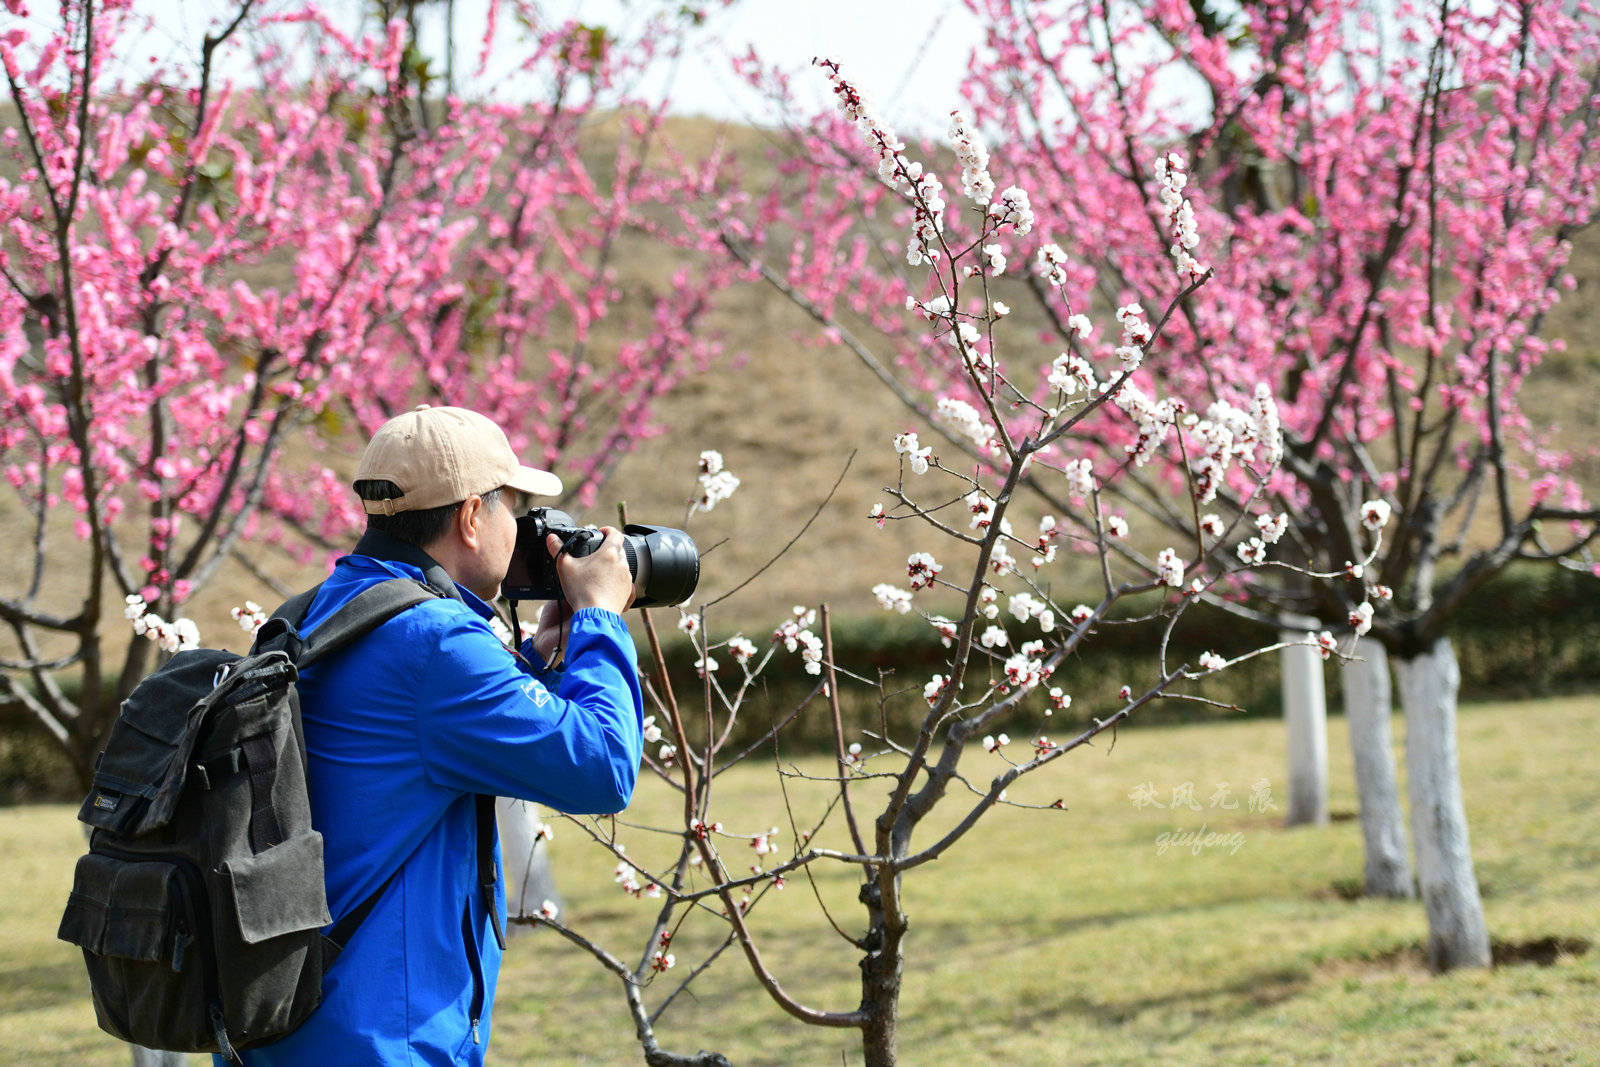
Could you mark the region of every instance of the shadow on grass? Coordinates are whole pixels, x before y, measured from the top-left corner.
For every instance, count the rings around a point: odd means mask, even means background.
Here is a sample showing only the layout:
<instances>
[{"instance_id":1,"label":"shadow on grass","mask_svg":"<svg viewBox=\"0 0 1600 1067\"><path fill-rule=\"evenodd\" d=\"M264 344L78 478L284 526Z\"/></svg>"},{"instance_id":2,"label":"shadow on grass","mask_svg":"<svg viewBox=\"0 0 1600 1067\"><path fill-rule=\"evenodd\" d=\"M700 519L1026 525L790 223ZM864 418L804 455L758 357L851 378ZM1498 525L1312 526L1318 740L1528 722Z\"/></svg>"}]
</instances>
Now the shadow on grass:
<instances>
[{"instance_id":1,"label":"shadow on grass","mask_svg":"<svg viewBox=\"0 0 1600 1067\"><path fill-rule=\"evenodd\" d=\"M1123 1027L1150 1013L1158 1013L1163 1040L1177 1040L1220 1018L1239 1020L1274 1007L1305 992L1311 985L1311 973L1305 968L1282 966L1260 970L1211 988L1187 988L1150 996L1122 999L1073 996L1015 1006L1014 1025L1034 1029L1048 1029L1074 1018L1102 1027ZM949 1018L939 1036L955 1036L965 1024L961 1018ZM1173 1008L1190 1017L1187 1025L1177 1020L1170 1012Z\"/></svg>"},{"instance_id":2,"label":"shadow on grass","mask_svg":"<svg viewBox=\"0 0 1600 1067\"><path fill-rule=\"evenodd\" d=\"M1528 965L1551 967L1563 959L1585 955L1593 945L1586 938L1555 935L1546 936L1524 941L1491 940L1492 965L1494 969ZM1420 942L1412 942L1381 952L1352 958L1330 959L1318 968L1323 974L1347 974L1353 971L1372 973L1404 973L1415 976L1432 974L1425 945Z\"/></svg>"},{"instance_id":3,"label":"shadow on grass","mask_svg":"<svg viewBox=\"0 0 1600 1067\"><path fill-rule=\"evenodd\" d=\"M61 962L7 967L0 970L0 1015L44 1009L79 1000L87 1003L89 999L88 980L81 960L68 959Z\"/></svg>"},{"instance_id":4,"label":"shadow on grass","mask_svg":"<svg viewBox=\"0 0 1600 1067\"><path fill-rule=\"evenodd\" d=\"M1564 957L1576 957L1584 954L1590 950L1592 943L1585 938L1551 935L1529 941L1517 942L1492 941L1492 954L1493 964L1496 968L1528 964L1533 964L1544 967L1552 966Z\"/></svg>"}]
</instances>

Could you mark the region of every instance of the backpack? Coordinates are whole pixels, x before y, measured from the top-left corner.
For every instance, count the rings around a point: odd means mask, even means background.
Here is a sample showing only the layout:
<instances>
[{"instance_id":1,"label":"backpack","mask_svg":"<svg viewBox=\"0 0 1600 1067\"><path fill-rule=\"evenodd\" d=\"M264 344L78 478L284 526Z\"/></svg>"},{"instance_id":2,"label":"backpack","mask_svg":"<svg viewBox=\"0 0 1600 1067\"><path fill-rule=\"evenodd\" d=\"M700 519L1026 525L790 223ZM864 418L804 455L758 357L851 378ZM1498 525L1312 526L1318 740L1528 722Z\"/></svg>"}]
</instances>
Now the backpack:
<instances>
[{"instance_id":1,"label":"backpack","mask_svg":"<svg viewBox=\"0 0 1600 1067\"><path fill-rule=\"evenodd\" d=\"M393 616L441 593L418 581L393 578L361 591L302 642L297 632L316 590L289 600L262 628L245 656L208 648L182 651L142 681L122 704L78 817L91 827L89 852L80 858L58 936L83 948L99 1027L126 1041L156 1049L216 1053L235 1061L239 1051L285 1036L319 1004L323 975L394 876L324 935L321 930L331 922L324 884L322 836L312 827L296 679L300 669L347 646Z\"/></svg>"}]
</instances>

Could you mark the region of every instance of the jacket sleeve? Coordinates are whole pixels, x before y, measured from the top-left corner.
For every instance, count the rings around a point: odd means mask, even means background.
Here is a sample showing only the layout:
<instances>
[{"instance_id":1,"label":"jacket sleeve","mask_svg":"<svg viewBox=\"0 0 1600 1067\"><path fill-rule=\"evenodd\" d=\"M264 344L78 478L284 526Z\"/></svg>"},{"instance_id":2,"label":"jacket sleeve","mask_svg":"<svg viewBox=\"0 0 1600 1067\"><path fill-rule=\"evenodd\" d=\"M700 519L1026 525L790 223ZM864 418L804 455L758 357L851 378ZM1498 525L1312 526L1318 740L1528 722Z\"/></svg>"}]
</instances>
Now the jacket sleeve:
<instances>
[{"instance_id":1,"label":"jacket sleeve","mask_svg":"<svg viewBox=\"0 0 1600 1067\"><path fill-rule=\"evenodd\" d=\"M622 810L632 797L642 750L642 701L633 642L620 615L587 608L573 615L564 666L555 694L539 677L526 672L483 622L466 611L454 611L432 641L418 696L418 742L429 777L441 785L466 791L530 800L570 813L609 813Z\"/></svg>"}]
</instances>

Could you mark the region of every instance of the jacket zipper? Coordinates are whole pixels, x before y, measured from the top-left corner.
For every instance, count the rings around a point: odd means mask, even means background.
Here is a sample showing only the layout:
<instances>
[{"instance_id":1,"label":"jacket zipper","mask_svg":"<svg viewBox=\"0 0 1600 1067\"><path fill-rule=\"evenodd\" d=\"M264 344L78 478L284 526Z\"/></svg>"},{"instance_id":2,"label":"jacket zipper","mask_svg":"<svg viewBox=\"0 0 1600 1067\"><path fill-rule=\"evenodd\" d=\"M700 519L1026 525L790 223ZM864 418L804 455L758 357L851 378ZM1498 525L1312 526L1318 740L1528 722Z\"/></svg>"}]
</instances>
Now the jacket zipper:
<instances>
[{"instance_id":1,"label":"jacket zipper","mask_svg":"<svg viewBox=\"0 0 1600 1067\"><path fill-rule=\"evenodd\" d=\"M477 949L477 940L473 931L471 897L469 896L464 908L462 922L463 943L473 980L473 993L469 1011L471 1034L474 1045L481 1044L479 1027L485 994L485 986L480 955Z\"/></svg>"}]
</instances>

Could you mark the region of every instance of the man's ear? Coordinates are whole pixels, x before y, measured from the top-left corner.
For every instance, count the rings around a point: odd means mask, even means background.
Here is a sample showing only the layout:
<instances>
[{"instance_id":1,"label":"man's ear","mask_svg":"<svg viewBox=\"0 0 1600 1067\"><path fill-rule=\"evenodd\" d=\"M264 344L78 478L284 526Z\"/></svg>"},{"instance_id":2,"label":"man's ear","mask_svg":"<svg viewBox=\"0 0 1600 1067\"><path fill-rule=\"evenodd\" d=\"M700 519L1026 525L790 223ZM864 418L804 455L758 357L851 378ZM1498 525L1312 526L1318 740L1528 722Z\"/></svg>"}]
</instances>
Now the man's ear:
<instances>
[{"instance_id":1,"label":"man's ear","mask_svg":"<svg viewBox=\"0 0 1600 1067\"><path fill-rule=\"evenodd\" d=\"M456 533L465 547L475 552L479 546L482 532L482 522L484 511L484 499L480 496L474 495L467 498L458 509L455 518Z\"/></svg>"}]
</instances>

